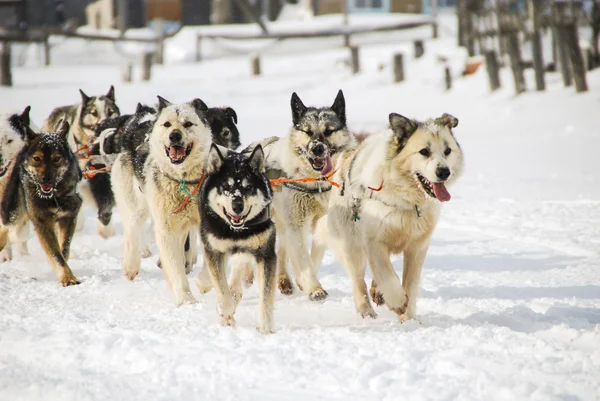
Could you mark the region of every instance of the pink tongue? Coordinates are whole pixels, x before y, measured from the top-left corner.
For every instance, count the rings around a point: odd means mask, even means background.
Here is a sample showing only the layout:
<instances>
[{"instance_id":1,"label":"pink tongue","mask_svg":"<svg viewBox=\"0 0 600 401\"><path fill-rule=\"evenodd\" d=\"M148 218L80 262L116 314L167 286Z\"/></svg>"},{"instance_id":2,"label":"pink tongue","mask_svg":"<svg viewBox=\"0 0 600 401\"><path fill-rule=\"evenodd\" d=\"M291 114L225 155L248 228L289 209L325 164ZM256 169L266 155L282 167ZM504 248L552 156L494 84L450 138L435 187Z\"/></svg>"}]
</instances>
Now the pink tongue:
<instances>
[{"instance_id":1,"label":"pink tongue","mask_svg":"<svg viewBox=\"0 0 600 401\"><path fill-rule=\"evenodd\" d=\"M324 166L322 170L321 171L321 175L325 176L326 175L330 173L333 169L332 163L331 161L331 157L327 157L324 161Z\"/></svg>"},{"instance_id":2,"label":"pink tongue","mask_svg":"<svg viewBox=\"0 0 600 401\"><path fill-rule=\"evenodd\" d=\"M433 183L432 185L433 191L436 197L439 201L444 202L448 201L452 198L450 194L447 190L444 184L445 183Z\"/></svg>"},{"instance_id":3,"label":"pink tongue","mask_svg":"<svg viewBox=\"0 0 600 401\"><path fill-rule=\"evenodd\" d=\"M185 148L180 146L171 146L169 149L169 154L170 158L175 159L180 159L185 156Z\"/></svg>"}]
</instances>

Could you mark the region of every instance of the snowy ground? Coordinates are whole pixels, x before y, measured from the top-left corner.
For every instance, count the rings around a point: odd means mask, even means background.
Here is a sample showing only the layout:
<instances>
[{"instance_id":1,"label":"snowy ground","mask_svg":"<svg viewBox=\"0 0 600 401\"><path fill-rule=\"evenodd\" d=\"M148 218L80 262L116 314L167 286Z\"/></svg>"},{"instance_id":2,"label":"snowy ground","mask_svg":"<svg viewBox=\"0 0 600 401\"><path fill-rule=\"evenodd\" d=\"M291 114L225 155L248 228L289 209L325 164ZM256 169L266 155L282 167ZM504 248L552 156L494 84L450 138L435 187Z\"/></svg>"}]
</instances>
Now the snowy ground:
<instances>
[{"instance_id":1,"label":"snowy ground","mask_svg":"<svg viewBox=\"0 0 600 401\"><path fill-rule=\"evenodd\" d=\"M330 295L326 301L316 304L297 292L291 297L276 296L276 333L267 337L256 333L257 288L250 288L236 313L238 328L223 328L218 324L214 292L199 296L200 304L175 308L161 271L155 267L155 258L144 260L141 273L132 284L121 274L122 240L120 220L116 215L117 236L104 242L95 232L94 210L88 210L86 231L75 236L70 264L82 285L61 289L34 236L30 241L31 254L0 266L0 400L303 400L599 400L600 394L600 221L599 149L600 71L588 74L590 93L576 95L573 88L562 88L559 74L549 74L547 93L528 92L515 98L509 69L502 70L503 90L490 95L484 69L467 78L459 78L461 53L454 50L453 38L426 42L426 57L412 61L409 43L393 41L361 47L362 73L353 77L344 64L348 52L339 48L310 53L264 56L262 78L250 78L248 57L238 56L192 64L173 64L155 68L153 83L121 84L118 64L84 65L64 60L46 69L32 66L14 70L14 89L0 89L0 108L22 108L29 103L38 126L54 106L77 102L80 86L89 94L105 93L111 83L116 84L117 100L123 112L130 112L138 101L153 102L157 94L177 103L199 96L210 105L228 104L236 109L244 143L271 135L285 135L290 125L289 97L295 90L307 104L329 105L340 87L346 95L349 126L355 130L384 128L390 111L422 119L448 112L461 120L455 132L465 152L466 170L445 207L424 268L417 321L401 324L386 308L377 308L380 318L364 322L354 314L349 277L329 252L319 277ZM390 59L393 51L407 50L406 83L391 85ZM442 88L443 70L435 55L448 54L453 58L454 88L447 93ZM528 70L527 82L531 90L534 81ZM401 257L394 264L401 272ZM452 32L452 24L441 29Z\"/></svg>"}]
</instances>

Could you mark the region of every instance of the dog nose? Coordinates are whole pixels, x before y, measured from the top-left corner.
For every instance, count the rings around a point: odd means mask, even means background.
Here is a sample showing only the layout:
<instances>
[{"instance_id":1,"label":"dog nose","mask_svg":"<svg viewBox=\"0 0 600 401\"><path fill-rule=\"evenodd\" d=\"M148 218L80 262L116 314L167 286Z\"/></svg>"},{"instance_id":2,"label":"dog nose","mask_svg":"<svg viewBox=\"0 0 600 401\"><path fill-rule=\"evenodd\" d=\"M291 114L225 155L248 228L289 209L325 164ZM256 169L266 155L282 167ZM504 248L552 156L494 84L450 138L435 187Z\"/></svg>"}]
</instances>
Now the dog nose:
<instances>
[{"instance_id":1,"label":"dog nose","mask_svg":"<svg viewBox=\"0 0 600 401\"><path fill-rule=\"evenodd\" d=\"M48 184L52 183L52 176L50 171L46 171L43 175L41 181L42 184Z\"/></svg>"},{"instance_id":2,"label":"dog nose","mask_svg":"<svg viewBox=\"0 0 600 401\"><path fill-rule=\"evenodd\" d=\"M440 167L436 169L436 174L439 179L445 181L451 174L450 169L447 167Z\"/></svg>"},{"instance_id":3,"label":"dog nose","mask_svg":"<svg viewBox=\"0 0 600 401\"><path fill-rule=\"evenodd\" d=\"M232 209L234 213L238 215L241 214L244 208L244 203L242 199L240 198L234 198L232 202Z\"/></svg>"},{"instance_id":4,"label":"dog nose","mask_svg":"<svg viewBox=\"0 0 600 401\"><path fill-rule=\"evenodd\" d=\"M172 131L169 135L169 140L173 143L177 143L181 141L182 140L182 136L181 132L177 131Z\"/></svg>"},{"instance_id":5,"label":"dog nose","mask_svg":"<svg viewBox=\"0 0 600 401\"><path fill-rule=\"evenodd\" d=\"M313 146L312 151L313 155L317 157L322 157L325 153L325 147L323 144L319 143L317 143L317 144Z\"/></svg>"}]
</instances>

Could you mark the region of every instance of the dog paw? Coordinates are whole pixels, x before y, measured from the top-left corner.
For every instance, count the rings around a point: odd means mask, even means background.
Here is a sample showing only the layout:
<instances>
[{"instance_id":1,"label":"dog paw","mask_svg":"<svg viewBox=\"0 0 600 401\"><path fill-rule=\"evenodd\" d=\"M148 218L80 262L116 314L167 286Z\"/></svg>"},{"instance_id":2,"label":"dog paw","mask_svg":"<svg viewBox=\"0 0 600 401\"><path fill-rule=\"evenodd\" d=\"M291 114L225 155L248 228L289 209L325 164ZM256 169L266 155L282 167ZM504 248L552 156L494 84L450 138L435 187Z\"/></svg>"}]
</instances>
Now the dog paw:
<instances>
[{"instance_id":1,"label":"dog paw","mask_svg":"<svg viewBox=\"0 0 600 401\"><path fill-rule=\"evenodd\" d=\"M63 287L66 287L80 284L80 281L72 274L64 274L60 281Z\"/></svg>"},{"instance_id":2,"label":"dog paw","mask_svg":"<svg viewBox=\"0 0 600 401\"><path fill-rule=\"evenodd\" d=\"M140 252L140 257L143 259L145 259L151 256L152 256L152 251L148 248L150 247L144 247Z\"/></svg>"},{"instance_id":3,"label":"dog paw","mask_svg":"<svg viewBox=\"0 0 600 401\"><path fill-rule=\"evenodd\" d=\"M177 295L178 300L177 302L178 306L187 305L185 304L192 305L196 304L198 303L197 299L190 293L188 292L182 295L178 296Z\"/></svg>"},{"instance_id":4,"label":"dog paw","mask_svg":"<svg viewBox=\"0 0 600 401\"><path fill-rule=\"evenodd\" d=\"M260 333L264 335L273 334L274 332L270 325L266 324L262 325L258 325L256 328L256 330Z\"/></svg>"},{"instance_id":5,"label":"dog paw","mask_svg":"<svg viewBox=\"0 0 600 401\"><path fill-rule=\"evenodd\" d=\"M235 327L235 321L233 315L221 315L221 324L222 326L231 327Z\"/></svg>"},{"instance_id":6,"label":"dog paw","mask_svg":"<svg viewBox=\"0 0 600 401\"><path fill-rule=\"evenodd\" d=\"M107 239L115 235L115 230L112 224L105 225L100 221L98 219L97 224L97 231L100 236L104 239Z\"/></svg>"},{"instance_id":7,"label":"dog paw","mask_svg":"<svg viewBox=\"0 0 600 401\"><path fill-rule=\"evenodd\" d=\"M382 293L377 290L377 288L372 286L370 290L370 294L373 301L377 306L381 306L385 304L385 300Z\"/></svg>"},{"instance_id":8,"label":"dog paw","mask_svg":"<svg viewBox=\"0 0 600 401\"><path fill-rule=\"evenodd\" d=\"M390 311L391 310L397 314L400 318L407 312L409 299L407 295L404 295L405 299L405 301L401 306L397 307L390 307Z\"/></svg>"},{"instance_id":9,"label":"dog paw","mask_svg":"<svg viewBox=\"0 0 600 401\"><path fill-rule=\"evenodd\" d=\"M377 313L374 311L373 307L369 304L365 304L358 308L357 307L357 311L362 318L364 319L368 318L375 319L378 317Z\"/></svg>"},{"instance_id":10,"label":"dog paw","mask_svg":"<svg viewBox=\"0 0 600 401\"><path fill-rule=\"evenodd\" d=\"M193 270L193 264L189 262L186 262L185 265L185 271L186 275L192 272Z\"/></svg>"},{"instance_id":11,"label":"dog paw","mask_svg":"<svg viewBox=\"0 0 600 401\"><path fill-rule=\"evenodd\" d=\"M319 288L315 290L309 295L309 299L312 301L321 301L327 298L328 294L324 289L320 288Z\"/></svg>"},{"instance_id":12,"label":"dog paw","mask_svg":"<svg viewBox=\"0 0 600 401\"><path fill-rule=\"evenodd\" d=\"M289 278L285 276L286 277L280 277L278 281L278 287L282 295L291 295L293 292L293 286Z\"/></svg>"},{"instance_id":13,"label":"dog paw","mask_svg":"<svg viewBox=\"0 0 600 401\"><path fill-rule=\"evenodd\" d=\"M399 316L399 319L401 323L407 322L407 321L415 319L415 314L410 311L407 310L407 311Z\"/></svg>"},{"instance_id":14,"label":"dog paw","mask_svg":"<svg viewBox=\"0 0 600 401\"><path fill-rule=\"evenodd\" d=\"M124 273L127 278L132 281L134 280L139 273L139 270L135 271L131 270L125 270Z\"/></svg>"},{"instance_id":15,"label":"dog paw","mask_svg":"<svg viewBox=\"0 0 600 401\"><path fill-rule=\"evenodd\" d=\"M12 254L11 250L5 248L5 249L0 252L0 263L8 262L12 260Z\"/></svg>"}]
</instances>

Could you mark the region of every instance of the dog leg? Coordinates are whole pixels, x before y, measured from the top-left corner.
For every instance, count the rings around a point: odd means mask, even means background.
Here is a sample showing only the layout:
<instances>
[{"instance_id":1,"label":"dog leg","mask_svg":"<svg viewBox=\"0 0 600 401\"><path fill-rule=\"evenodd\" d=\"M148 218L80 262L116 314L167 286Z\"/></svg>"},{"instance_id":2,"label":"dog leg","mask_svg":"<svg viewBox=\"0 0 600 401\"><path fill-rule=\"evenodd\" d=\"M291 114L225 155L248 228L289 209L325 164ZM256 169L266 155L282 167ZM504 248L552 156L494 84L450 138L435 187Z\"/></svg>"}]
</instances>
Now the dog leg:
<instances>
[{"instance_id":1,"label":"dog leg","mask_svg":"<svg viewBox=\"0 0 600 401\"><path fill-rule=\"evenodd\" d=\"M214 285L218 303L218 312L221 318L221 324L224 326L235 326L234 314L235 310L235 305L227 282L225 269L226 265L225 254L214 252L208 252L205 248L205 255L204 259L208 267L209 272Z\"/></svg>"},{"instance_id":2,"label":"dog leg","mask_svg":"<svg viewBox=\"0 0 600 401\"><path fill-rule=\"evenodd\" d=\"M389 250L385 247L378 244L372 244L366 248L367 254L374 278L382 292L385 302L389 309L398 314L399 316L405 313L408 306L408 298L401 284L400 279L396 273L392 264L389 259Z\"/></svg>"},{"instance_id":3,"label":"dog leg","mask_svg":"<svg viewBox=\"0 0 600 401\"><path fill-rule=\"evenodd\" d=\"M190 230L187 234L184 244L185 266L185 273L188 274L193 270L192 254L191 245L193 234L192 235L193 230Z\"/></svg>"},{"instance_id":4,"label":"dog leg","mask_svg":"<svg viewBox=\"0 0 600 401\"><path fill-rule=\"evenodd\" d=\"M416 318L416 302L418 295L420 284L420 278L426 255L430 244L426 243L419 246L409 247L404 251L404 264L402 285L409 299L408 306L404 314L400 315L401 322Z\"/></svg>"},{"instance_id":5,"label":"dog leg","mask_svg":"<svg viewBox=\"0 0 600 401\"><path fill-rule=\"evenodd\" d=\"M75 228L77 215L76 213L74 214L65 216L57 220L58 238L60 248L65 261L68 261L70 256L70 248L72 239L75 232L76 226Z\"/></svg>"},{"instance_id":6,"label":"dog leg","mask_svg":"<svg viewBox=\"0 0 600 401\"><path fill-rule=\"evenodd\" d=\"M78 183L78 191L83 200L84 206L80 208L78 213L76 227L76 231L79 232L83 230L85 223L85 207L91 204L93 197L90 186L86 179L84 179Z\"/></svg>"},{"instance_id":7,"label":"dog leg","mask_svg":"<svg viewBox=\"0 0 600 401\"><path fill-rule=\"evenodd\" d=\"M242 282L246 280L248 275L248 270L253 271L252 266L252 262L247 254L237 254L230 257L231 271L228 282L236 308L243 296Z\"/></svg>"},{"instance_id":8,"label":"dog leg","mask_svg":"<svg viewBox=\"0 0 600 401\"><path fill-rule=\"evenodd\" d=\"M288 273L287 264L288 259L285 244L285 239L284 235L285 231L285 226L276 213L273 213L273 219L276 225L277 241L278 250L277 251L277 280L280 293L284 295L292 295L294 288Z\"/></svg>"},{"instance_id":9,"label":"dog leg","mask_svg":"<svg viewBox=\"0 0 600 401\"><path fill-rule=\"evenodd\" d=\"M263 334L269 334L273 332L273 319L274 303L275 283L277 264L277 257L273 251L272 255L268 255L267 259L263 260L257 260L257 269L259 292L259 317L257 330Z\"/></svg>"},{"instance_id":10,"label":"dog leg","mask_svg":"<svg viewBox=\"0 0 600 401\"><path fill-rule=\"evenodd\" d=\"M152 252L150 246L153 242L154 239L153 234L153 224L151 220L149 228L142 230L141 237L141 249L140 254L141 258L147 258L152 256Z\"/></svg>"},{"instance_id":11,"label":"dog leg","mask_svg":"<svg viewBox=\"0 0 600 401\"><path fill-rule=\"evenodd\" d=\"M15 244L16 250L21 256L25 255L29 255L28 247L27 243L29 237L30 227L28 219L24 219L23 221L15 225L9 234L12 238L11 242Z\"/></svg>"},{"instance_id":12,"label":"dog leg","mask_svg":"<svg viewBox=\"0 0 600 401\"><path fill-rule=\"evenodd\" d=\"M192 270L193 270L193 266L197 263L199 254L198 241L199 234L199 230L195 227L190 230L190 257Z\"/></svg>"},{"instance_id":13,"label":"dog leg","mask_svg":"<svg viewBox=\"0 0 600 401\"><path fill-rule=\"evenodd\" d=\"M211 291L213 286L208 266L204 260L201 269L196 279L196 283L201 293L201 294L205 294Z\"/></svg>"},{"instance_id":14,"label":"dog leg","mask_svg":"<svg viewBox=\"0 0 600 401\"><path fill-rule=\"evenodd\" d=\"M139 273L141 266L140 237L140 228L147 217L144 213L140 215L140 211L127 211L123 210L122 217L122 222L124 234L124 250L123 271L126 277L130 280L134 280Z\"/></svg>"},{"instance_id":15,"label":"dog leg","mask_svg":"<svg viewBox=\"0 0 600 401\"><path fill-rule=\"evenodd\" d=\"M0 263L6 262L12 260L12 253L11 244L9 240L9 228L4 226L0 226Z\"/></svg>"},{"instance_id":16,"label":"dog leg","mask_svg":"<svg viewBox=\"0 0 600 401\"><path fill-rule=\"evenodd\" d=\"M185 270L185 264L184 245L186 236L188 231L174 230L166 221L155 221L155 232L159 249L159 253L162 263L162 269L166 276L177 305L181 305L185 303L197 303L197 301L191 292Z\"/></svg>"},{"instance_id":17,"label":"dog leg","mask_svg":"<svg viewBox=\"0 0 600 401\"><path fill-rule=\"evenodd\" d=\"M73 274L64 257L56 234L54 230L53 225L48 222L39 220L33 220L34 227L40 243L48 258L59 280L64 287L74 285L81 284Z\"/></svg>"},{"instance_id":18,"label":"dog leg","mask_svg":"<svg viewBox=\"0 0 600 401\"><path fill-rule=\"evenodd\" d=\"M297 283L300 289L308 295L310 300L317 301L324 300L328 295L319 282L312 266L312 260L308 252L307 248L306 238L304 230L298 230L288 229L285 236L287 249L290 254L290 259L295 271Z\"/></svg>"}]
</instances>

